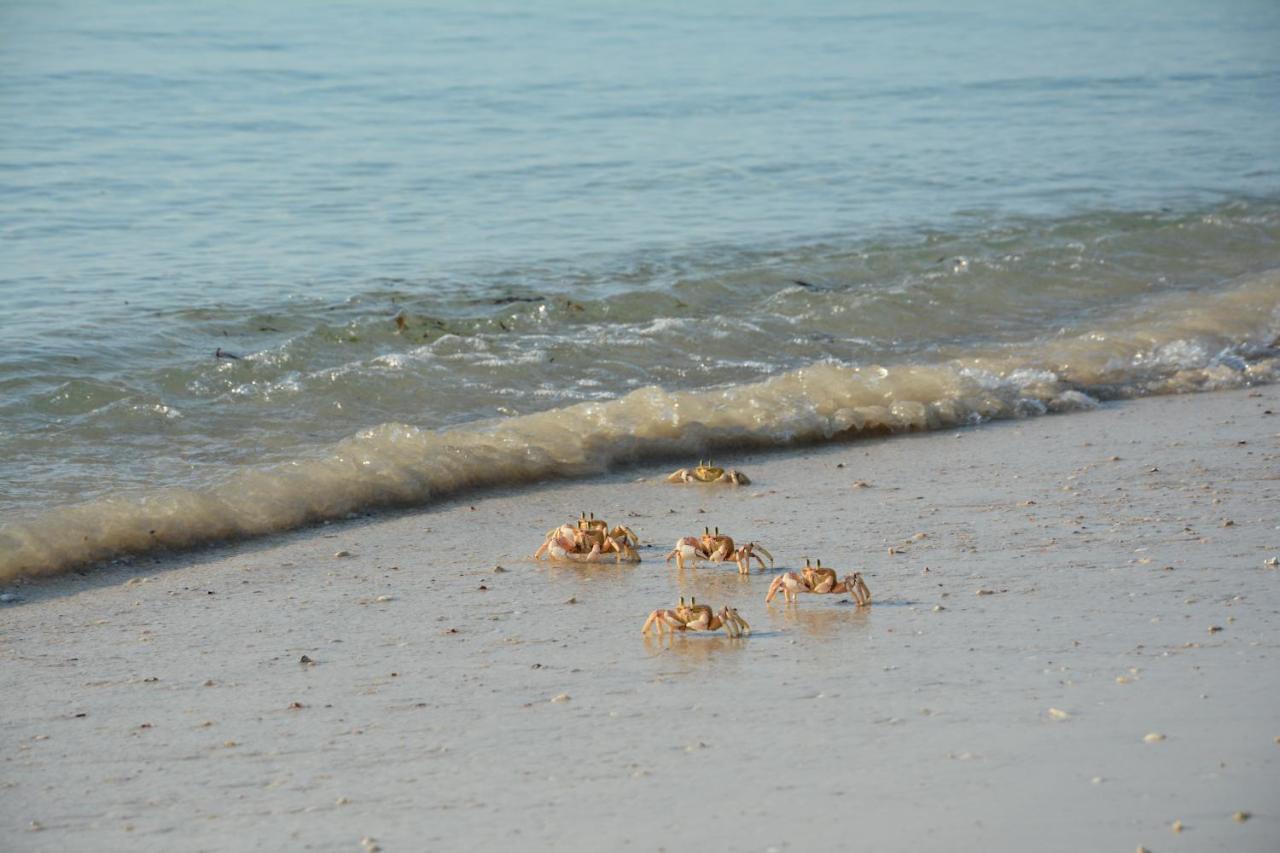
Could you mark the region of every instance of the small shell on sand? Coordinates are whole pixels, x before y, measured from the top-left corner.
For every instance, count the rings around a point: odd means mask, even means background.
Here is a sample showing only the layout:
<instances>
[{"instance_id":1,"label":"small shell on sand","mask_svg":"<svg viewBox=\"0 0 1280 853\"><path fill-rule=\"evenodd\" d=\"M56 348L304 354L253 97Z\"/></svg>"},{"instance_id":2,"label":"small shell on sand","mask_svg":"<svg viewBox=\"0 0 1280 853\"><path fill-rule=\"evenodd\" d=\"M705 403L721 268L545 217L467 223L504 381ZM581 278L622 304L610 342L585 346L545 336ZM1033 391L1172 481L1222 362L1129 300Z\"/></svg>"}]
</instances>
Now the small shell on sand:
<instances>
[{"instance_id":1,"label":"small shell on sand","mask_svg":"<svg viewBox=\"0 0 1280 853\"><path fill-rule=\"evenodd\" d=\"M1143 739L1145 743L1153 743L1160 742L1166 739L1164 734L1156 732L1152 732L1145 735Z\"/></svg>"},{"instance_id":2,"label":"small shell on sand","mask_svg":"<svg viewBox=\"0 0 1280 853\"><path fill-rule=\"evenodd\" d=\"M1252 817L1251 813L1244 811L1237 811L1232 815L1232 819L1238 823L1242 823L1248 820Z\"/></svg>"},{"instance_id":3,"label":"small shell on sand","mask_svg":"<svg viewBox=\"0 0 1280 853\"><path fill-rule=\"evenodd\" d=\"M1171 825L1171 831L1175 833L1181 833L1183 830L1183 823L1179 820L1175 820Z\"/></svg>"},{"instance_id":4,"label":"small shell on sand","mask_svg":"<svg viewBox=\"0 0 1280 853\"><path fill-rule=\"evenodd\" d=\"M566 693L562 693L553 697L550 701L553 703L564 703L569 701L571 697Z\"/></svg>"},{"instance_id":5,"label":"small shell on sand","mask_svg":"<svg viewBox=\"0 0 1280 853\"><path fill-rule=\"evenodd\" d=\"M1070 713L1061 709L1052 707L1048 709L1047 713L1049 717L1055 720L1066 720L1072 717Z\"/></svg>"},{"instance_id":6,"label":"small shell on sand","mask_svg":"<svg viewBox=\"0 0 1280 853\"><path fill-rule=\"evenodd\" d=\"M352 556L351 552L347 550L339 550L333 554L335 559L340 558L348 558Z\"/></svg>"}]
</instances>

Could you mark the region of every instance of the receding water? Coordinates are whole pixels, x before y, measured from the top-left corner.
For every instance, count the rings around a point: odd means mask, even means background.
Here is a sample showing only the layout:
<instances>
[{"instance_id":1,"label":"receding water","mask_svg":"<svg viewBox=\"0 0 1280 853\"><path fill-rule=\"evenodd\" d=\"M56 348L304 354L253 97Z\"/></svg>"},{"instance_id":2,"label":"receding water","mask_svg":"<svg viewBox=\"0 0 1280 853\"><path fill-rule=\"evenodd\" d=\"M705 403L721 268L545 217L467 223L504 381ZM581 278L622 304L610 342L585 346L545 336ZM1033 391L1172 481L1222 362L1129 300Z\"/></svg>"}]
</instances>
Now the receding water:
<instances>
[{"instance_id":1,"label":"receding water","mask_svg":"<svg viewBox=\"0 0 1280 853\"><path fill-rule=\"evenodd\" d=\"M10 2L0 8L0 507L0 576L62 568L112 554L273 530L381 504L414 502L471 485L593 471L650 454L816 439L868 429L928 428L1093 405L1099 399L1273 381L1280 316L1280 7L1273 3L973 4L962 10L913 4L762 3L678 4L234 3L206 6L162 0L101 4Z\"/></svg>"}]
</instances>

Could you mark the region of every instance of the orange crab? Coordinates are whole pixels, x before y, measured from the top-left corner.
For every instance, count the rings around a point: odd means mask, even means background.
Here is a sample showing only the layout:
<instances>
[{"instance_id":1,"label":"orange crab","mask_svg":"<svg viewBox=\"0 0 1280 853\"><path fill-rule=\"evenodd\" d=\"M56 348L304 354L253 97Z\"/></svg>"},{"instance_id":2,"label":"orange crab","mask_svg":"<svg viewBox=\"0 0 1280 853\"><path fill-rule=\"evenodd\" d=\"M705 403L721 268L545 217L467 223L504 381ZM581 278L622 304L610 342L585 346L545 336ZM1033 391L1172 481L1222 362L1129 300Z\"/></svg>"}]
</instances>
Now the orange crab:
<instances>
[{"instance_id":1,"label":"orange crab","mask_svg":"<svg viewBox=\"0 0 1280 853\"><path fill-rule=\"evenodd\" d=\"M667 477L667 482L676 483L723 483L735 485L747 485L752 481L740 471L730 470L715 466L710 460L701 462L694 468L681 468L671 474Z\"/></svg>"},{"instance_id":2,"label":"orange crab","mask_svg":"<svg viewBox=\"0 0 1280 853\"><path fill-rule=\"evenodd\" d=\"M615 562L640 562L639 553L624 540L620 541L598 531L583 529L573 524L564 524L547 532L542 545L533 555L534 560L545 557L553 561L590 562L603 562L613 553Z\"/></svg>"},{"instance_id":3,"label":"orange crab","mask_svg":"<svg viewBox=\"0 0 1280 853\"><path fill-rule=\"evenodd\" d=\"M578 528L595 536L614 539L618 542L635 548L639 543L638 536L629 528L623 525L619 525L610 530L607 522L602 519L597 519L593 514L581 513L577 523Z\"/></svg>"},{"instance_id":4,"label":"orange crab","mask_svg":"<svg viewBox=\"0 0 1280 853\"><path fill-rule=\"evenodd\" d=\"M642 628L642 634L648 635L650 625L654 626L658 635L680 631L710 631L723 630L730 639L750 635L750 626L739 614L735 608L723 607L717 614L708 605L697 605L693 598L687 606L682 596L679 605L673 610L660 609L651 611Z\"/></svg>"},{"instance_id":5,"label":"orange crab","mask_svg":"<svg viewBox=\"0 0 1280 853\"><path fill-rule=\"evenodd\" d=\"M718 526L712 531L704 526L704 533L701 540L702 550L712 562L722 562L732 559L738 566L740 574L750 574L750 560L754 557L764 570L765 563L754 552L758 550L769 558L771 568L774 559L769 551L757 542L749 542L737 548L732 537L720 533Z\"/></svg>"},{"instance_id":6,"label":"orange crab","mask_svg":"<svg viewBox=\"0 0 1280 853\"><path fill-rule=\"evenodd\" d=\"M765 601L769 603L780 590L788 603L795 603L799 593L820 594L849 594L859 607L871 604L871 594L859 571L846 576L843 581L838 581L835 570L823 567L820 560L812 566L807 558L801 573L787 572L775 576L768 590Z\"/></svg>"}]
</instances>

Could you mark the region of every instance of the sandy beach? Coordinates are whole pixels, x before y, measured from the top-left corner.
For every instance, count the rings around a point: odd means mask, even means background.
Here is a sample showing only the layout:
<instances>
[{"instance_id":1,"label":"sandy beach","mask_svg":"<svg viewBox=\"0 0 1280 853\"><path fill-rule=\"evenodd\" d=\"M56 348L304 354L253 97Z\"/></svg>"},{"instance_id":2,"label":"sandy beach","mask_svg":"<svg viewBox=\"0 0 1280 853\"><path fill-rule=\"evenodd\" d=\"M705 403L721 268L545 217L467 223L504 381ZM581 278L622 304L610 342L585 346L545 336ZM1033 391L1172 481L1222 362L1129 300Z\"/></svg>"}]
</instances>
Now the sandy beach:
<instances>
[{"instance_id":1,"label":"sandy beach","mask_svg":"<svg viewBox=\"0 0 1280 853\"><path fill-rule=\"evenodd\" d=\"M470 494L426 507L188 554L139 559L0 589L0 815L5 849L29 851L182 850L672 850L692 846L730 850L1275 850L1280 843L1280 666L1280 569L1280 449L1280 391L1274 387L1106 404L1102 410L722 459L754 478L747 488L679 487L660 481L674 464L652 464L585 481ZM866 574L875 604L859 610L840 596L806 596L795 607L762 601L771 574L710 565L679 572L661 559L676 538L710 525L765 545L789 569L812 557ZM645 543L638 566L552 566L529 559L545 530L586 510L633 528ZM640 637L645 614L683 595L738 607L754 629L749 639L683 635L664 642Z\"/></svg>"}]
</instances>

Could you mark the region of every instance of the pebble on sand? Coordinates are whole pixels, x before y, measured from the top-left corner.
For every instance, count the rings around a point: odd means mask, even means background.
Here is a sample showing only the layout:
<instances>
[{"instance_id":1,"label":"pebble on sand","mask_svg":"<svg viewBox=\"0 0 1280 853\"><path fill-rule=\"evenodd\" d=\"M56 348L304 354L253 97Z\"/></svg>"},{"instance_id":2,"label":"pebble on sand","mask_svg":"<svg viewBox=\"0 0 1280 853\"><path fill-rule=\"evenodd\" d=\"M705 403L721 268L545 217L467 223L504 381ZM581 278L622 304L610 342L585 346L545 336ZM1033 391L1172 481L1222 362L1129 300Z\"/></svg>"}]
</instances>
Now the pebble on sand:
<instances>
[{"instance_id":1,"label":"pebble on sand","mask_svg":"<svg viewBox=\"0 0 1280 853\"><path fill-rule=\"evenodd\" d=\"M550 701L553 703L561 703L568 702L571 697L566 693L562 693L553 697Z\"/></svg>"},{"instance_id":2,"label":"pebble on sand","mask_svg":"<svg viewBox=\"0 0 1280 853\"><path fill-rule=\"evenodd\" d=\"M1181 833L1184 827L1182 822L1179 820L1175 820L1171 825L1171 831L1175 833Z\"/></svg>"},{"instance_id":3,"label":"pebble on sand","mask_svg":"<svg viewBox=\"0 0 1280 853\"><path fill-rule=\"evenodd\" d=\"M348 558L352 556L351 552L347 550L340 550L334 553L334 558Z\"/></svg>"},{"instance_id":4,"label":"pebble on sand","mask_svg":"<svg viewBox=\"0 0 1280 853\"><path fill-rule=\"evenodd\" d=\"M1064 710L1053 707L1050 707L1047 712L1049 717L1055 720L1066 720L1070 718L1071 714Z\"/></svg>"},{"instance_id":5,"label":"pebble on sand","mask_svg":"<svg viewBox=\"0 0 1280 853\"><path fill-rule=\"evenodd\" d=\"M1238 823L1242 823L1248 820L1252 817L1251 813L1244 811L1237 811L1232 815L1232 819Z\"/></svg>"},{"instance_id":6,"label":"pebble on sand","mask_svg":"<svg viewBox=\"0 0 1280 853\"><path fill-rule=\"evenodd\" d=\"M1154 743L1162 741L1166 739L1164 734L1156 732L1152 732L1145 735L1143 739L1145 743Z\"/></svg>"}]
</instances>

